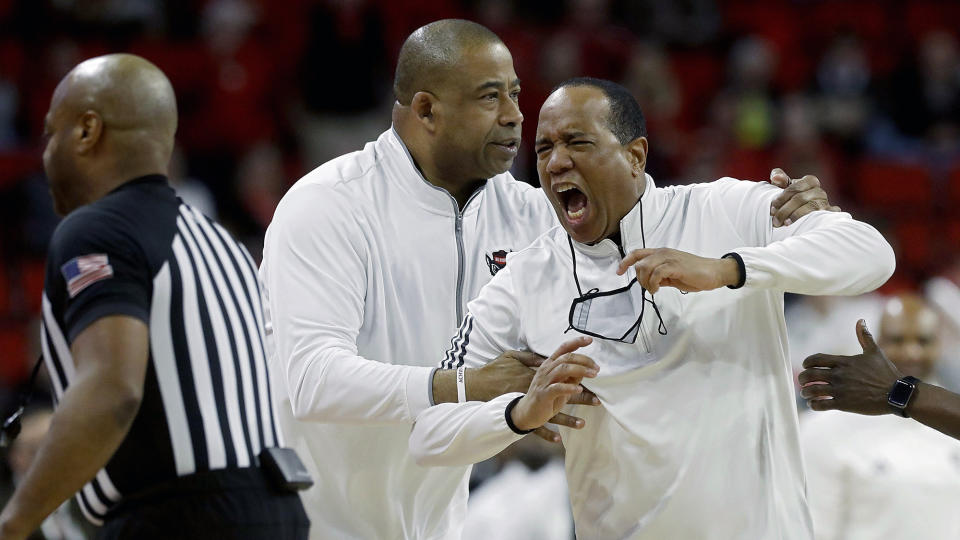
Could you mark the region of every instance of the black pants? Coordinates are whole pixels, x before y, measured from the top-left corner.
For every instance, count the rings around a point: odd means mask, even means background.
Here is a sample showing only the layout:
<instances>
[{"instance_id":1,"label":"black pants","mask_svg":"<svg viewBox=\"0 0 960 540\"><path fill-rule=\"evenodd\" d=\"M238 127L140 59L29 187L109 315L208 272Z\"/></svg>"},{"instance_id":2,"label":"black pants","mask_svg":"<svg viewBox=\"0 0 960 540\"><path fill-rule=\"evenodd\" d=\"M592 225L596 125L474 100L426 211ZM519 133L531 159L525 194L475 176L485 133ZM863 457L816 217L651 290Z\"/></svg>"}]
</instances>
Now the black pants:
<instances>
[{"instance_id":1,"label":"black pants","mask_svg":"<svg viewBox=\"0 0 960 540\"><path fill-rule=\"evenodd\" d=\"M262 470L254 468L202 472L177 479L124 498L118 507L110 511L98 536L102 540L136 539L141 540L200 539L299 540L308 538L309 522L297 493L280 491L269 485Z\"/></svg>"}]
</instances>

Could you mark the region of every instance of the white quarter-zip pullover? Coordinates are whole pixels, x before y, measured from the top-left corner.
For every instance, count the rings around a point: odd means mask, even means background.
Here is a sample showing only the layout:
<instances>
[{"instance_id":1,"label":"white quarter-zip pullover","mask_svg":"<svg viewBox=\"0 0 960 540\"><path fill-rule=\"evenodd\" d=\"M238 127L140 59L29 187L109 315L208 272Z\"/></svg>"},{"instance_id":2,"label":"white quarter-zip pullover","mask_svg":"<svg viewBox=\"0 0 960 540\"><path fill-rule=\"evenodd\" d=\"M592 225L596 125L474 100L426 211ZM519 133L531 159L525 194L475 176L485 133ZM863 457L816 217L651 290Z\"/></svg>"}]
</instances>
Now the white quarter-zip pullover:
<instances>
[{"instance_id":1,"label":"white quarter-zip pullover","mask_svg":"<svg viewBox=\"0 0 960 540\"><path fill-rule=\"evenodd\" d=\"M768 209L779 190L769 185L724 179L708 184L657 188L648 175L645 193L634 209L622 220L620 228L624 249L668 247L711 258L736 251L745 264L746 280L742 288L683 294L673 288L662 288L654 297L667 334L658 333L659 319L648 303L635 344L599 339L580 351L600 364L599 377L583 381L602 401L601 407L568 406L568 413L586 420L583 430L560 428L566 449L566 468L577 534L579 539L811 539L812 529L807 505L783 309L783 292L856 295L877 288L893 273L893 250L876 230L844 213L815 212L784 228L773 229ZM577 296L570 245L565 231L559 226L516 255L469 306L469 313L451 355L471 366L482 365L507 349L527 349L546 356L578 333L568 329L571 303ZM486 403L442 404L420 413L410 438L411 451L420 463L451 466L485 459L520 437L508 429L503 410L516 393ZM634 274L615 275L622 254L612 240L604 240L593 246L573 243L581 289L614 290L625 286ZM625 330L641 311L638 305Z\"/></svg>"},{"instance_id":2,"label":"white quarter-zip pullover","mask_svg":"<svg viewBox=\"0 0 960 540\"><path fill-rule=\"evenodd\" d=\"M407 449L410 426L419 412L429 406L432 375L440 353L448 348L467 304L501 266L506 252L520 250L558 222L543 192L513 178L508 172L491 178L460 210L451 195L424 180L397 134L391 128L361 150L330 161L300 179L282 199L267 232L260 274L268 297L268 348L281 426L287 442L301 453L316 482L302 497L312 522L312 538L419 539L458 538L466 507L468 467L427 468L416 465Z\"/></svg>"}]
</instances>

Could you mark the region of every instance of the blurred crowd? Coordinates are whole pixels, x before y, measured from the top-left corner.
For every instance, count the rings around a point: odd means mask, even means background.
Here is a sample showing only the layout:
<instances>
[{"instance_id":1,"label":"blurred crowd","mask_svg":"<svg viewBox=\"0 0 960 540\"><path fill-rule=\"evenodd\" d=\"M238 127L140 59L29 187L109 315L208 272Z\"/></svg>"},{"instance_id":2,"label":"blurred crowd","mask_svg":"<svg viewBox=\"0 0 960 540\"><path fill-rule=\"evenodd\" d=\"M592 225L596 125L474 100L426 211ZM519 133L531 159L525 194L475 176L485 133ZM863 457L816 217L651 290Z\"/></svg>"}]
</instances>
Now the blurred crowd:
<instances>
[{"instance_id":1,"label":"blurred crowd","mask_svg":"<svg viewBox=\"0 0 960 540\"><path fill-rule=\"evenodd\" d=\"M652 144L647 170L662 184L712 180L726 175L763 181L775 165L794 175L817 174L834 202L884 231L898 253L898 272L882 292L927 289L946 326L960 327L960 212L960 18L960 2L927 0L407 0L191 0L0 0L0 379L0 403L8 409L39 351L38 324L46 244L56 224L41 167L43 119L55 84L74 65L86 57L125 50L148 58L167 73L177 92L180 111L179 144L169 173L181 196L233 229L258 257L263 233L285 188L303 174L328 159L359 148L389 126L393 61L405 35L426 22L445 17L466 17L490 27L507 42L522 82L521 109L525 116L524 145L514 171L517 177L537 185L531 149L539 106L556 82L584 74L619 81L633 92L646 112ZM849 301L829 298L792 301L787 317L798 363L815 345L846 352L855 347L854 320L880 316L880 298ZM960 359L940 363L945 381L960 383ZM955 340L943 346L944 353L960 350Z\"/></svg>"}]
</instances>

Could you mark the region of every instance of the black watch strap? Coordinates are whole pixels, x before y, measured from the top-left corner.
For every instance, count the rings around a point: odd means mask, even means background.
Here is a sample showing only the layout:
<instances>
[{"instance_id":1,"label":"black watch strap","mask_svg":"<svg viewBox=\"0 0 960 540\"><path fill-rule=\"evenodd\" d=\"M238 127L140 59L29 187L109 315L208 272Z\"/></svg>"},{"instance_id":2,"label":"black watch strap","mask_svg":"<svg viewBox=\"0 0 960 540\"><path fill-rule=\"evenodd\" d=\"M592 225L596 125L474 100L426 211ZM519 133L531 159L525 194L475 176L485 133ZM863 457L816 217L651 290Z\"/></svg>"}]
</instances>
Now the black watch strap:
<instances>
[{"instance_id":1,"label":"black watch strap","mask_svg":"<svg viewBox=\"0 0 960 540\"><path fill-rule=\"evenodd\" d=\"M893 385L888 393L887 400L888 403L894 413L905 418L909 416L906 411L911 399L915 395L917 386L921 381L915 377L911 376L906 376L897 380Z\"/></svg>"}]
</instances>

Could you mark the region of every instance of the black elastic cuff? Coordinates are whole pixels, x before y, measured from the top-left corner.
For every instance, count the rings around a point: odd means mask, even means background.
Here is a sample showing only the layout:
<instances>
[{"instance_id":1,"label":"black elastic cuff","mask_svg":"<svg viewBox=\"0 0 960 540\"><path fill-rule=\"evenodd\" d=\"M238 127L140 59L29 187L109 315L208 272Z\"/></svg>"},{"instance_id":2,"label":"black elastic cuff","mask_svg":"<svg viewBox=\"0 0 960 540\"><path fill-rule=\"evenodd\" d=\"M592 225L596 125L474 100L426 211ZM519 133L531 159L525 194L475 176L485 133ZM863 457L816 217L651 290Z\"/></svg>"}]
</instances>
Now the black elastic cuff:
<instances>
[{"instance_id":1,"label":"black elastic cuff","mask_svg":"<svg viewBox=\"0 0 960 540\"><path fill-rule=\"evenodd\" d=\"M738 253L731 252L722 256L721 258L734 258L737 264L739 275L739 279L735 285L729 285L726 287L733 289L741 288L745 284L746 278L746 274L745 265L742 258Z\"/></svg>"},{"instance_id":2,"label":"black elastic cuff","mask_svg":"<svg viewBox=\"0 0 960 540\"><path fill-rule=\"evenodd\" d=\"M511 417L511 413L513 409L518 402L523 396L519 396L514 399L506 406L505 413L505 419L508 426L511 430L517 434L523 435L526 434L531 433L534 429L526 430L520 430L514 423Z\"/></svg>"}]
</instances>

